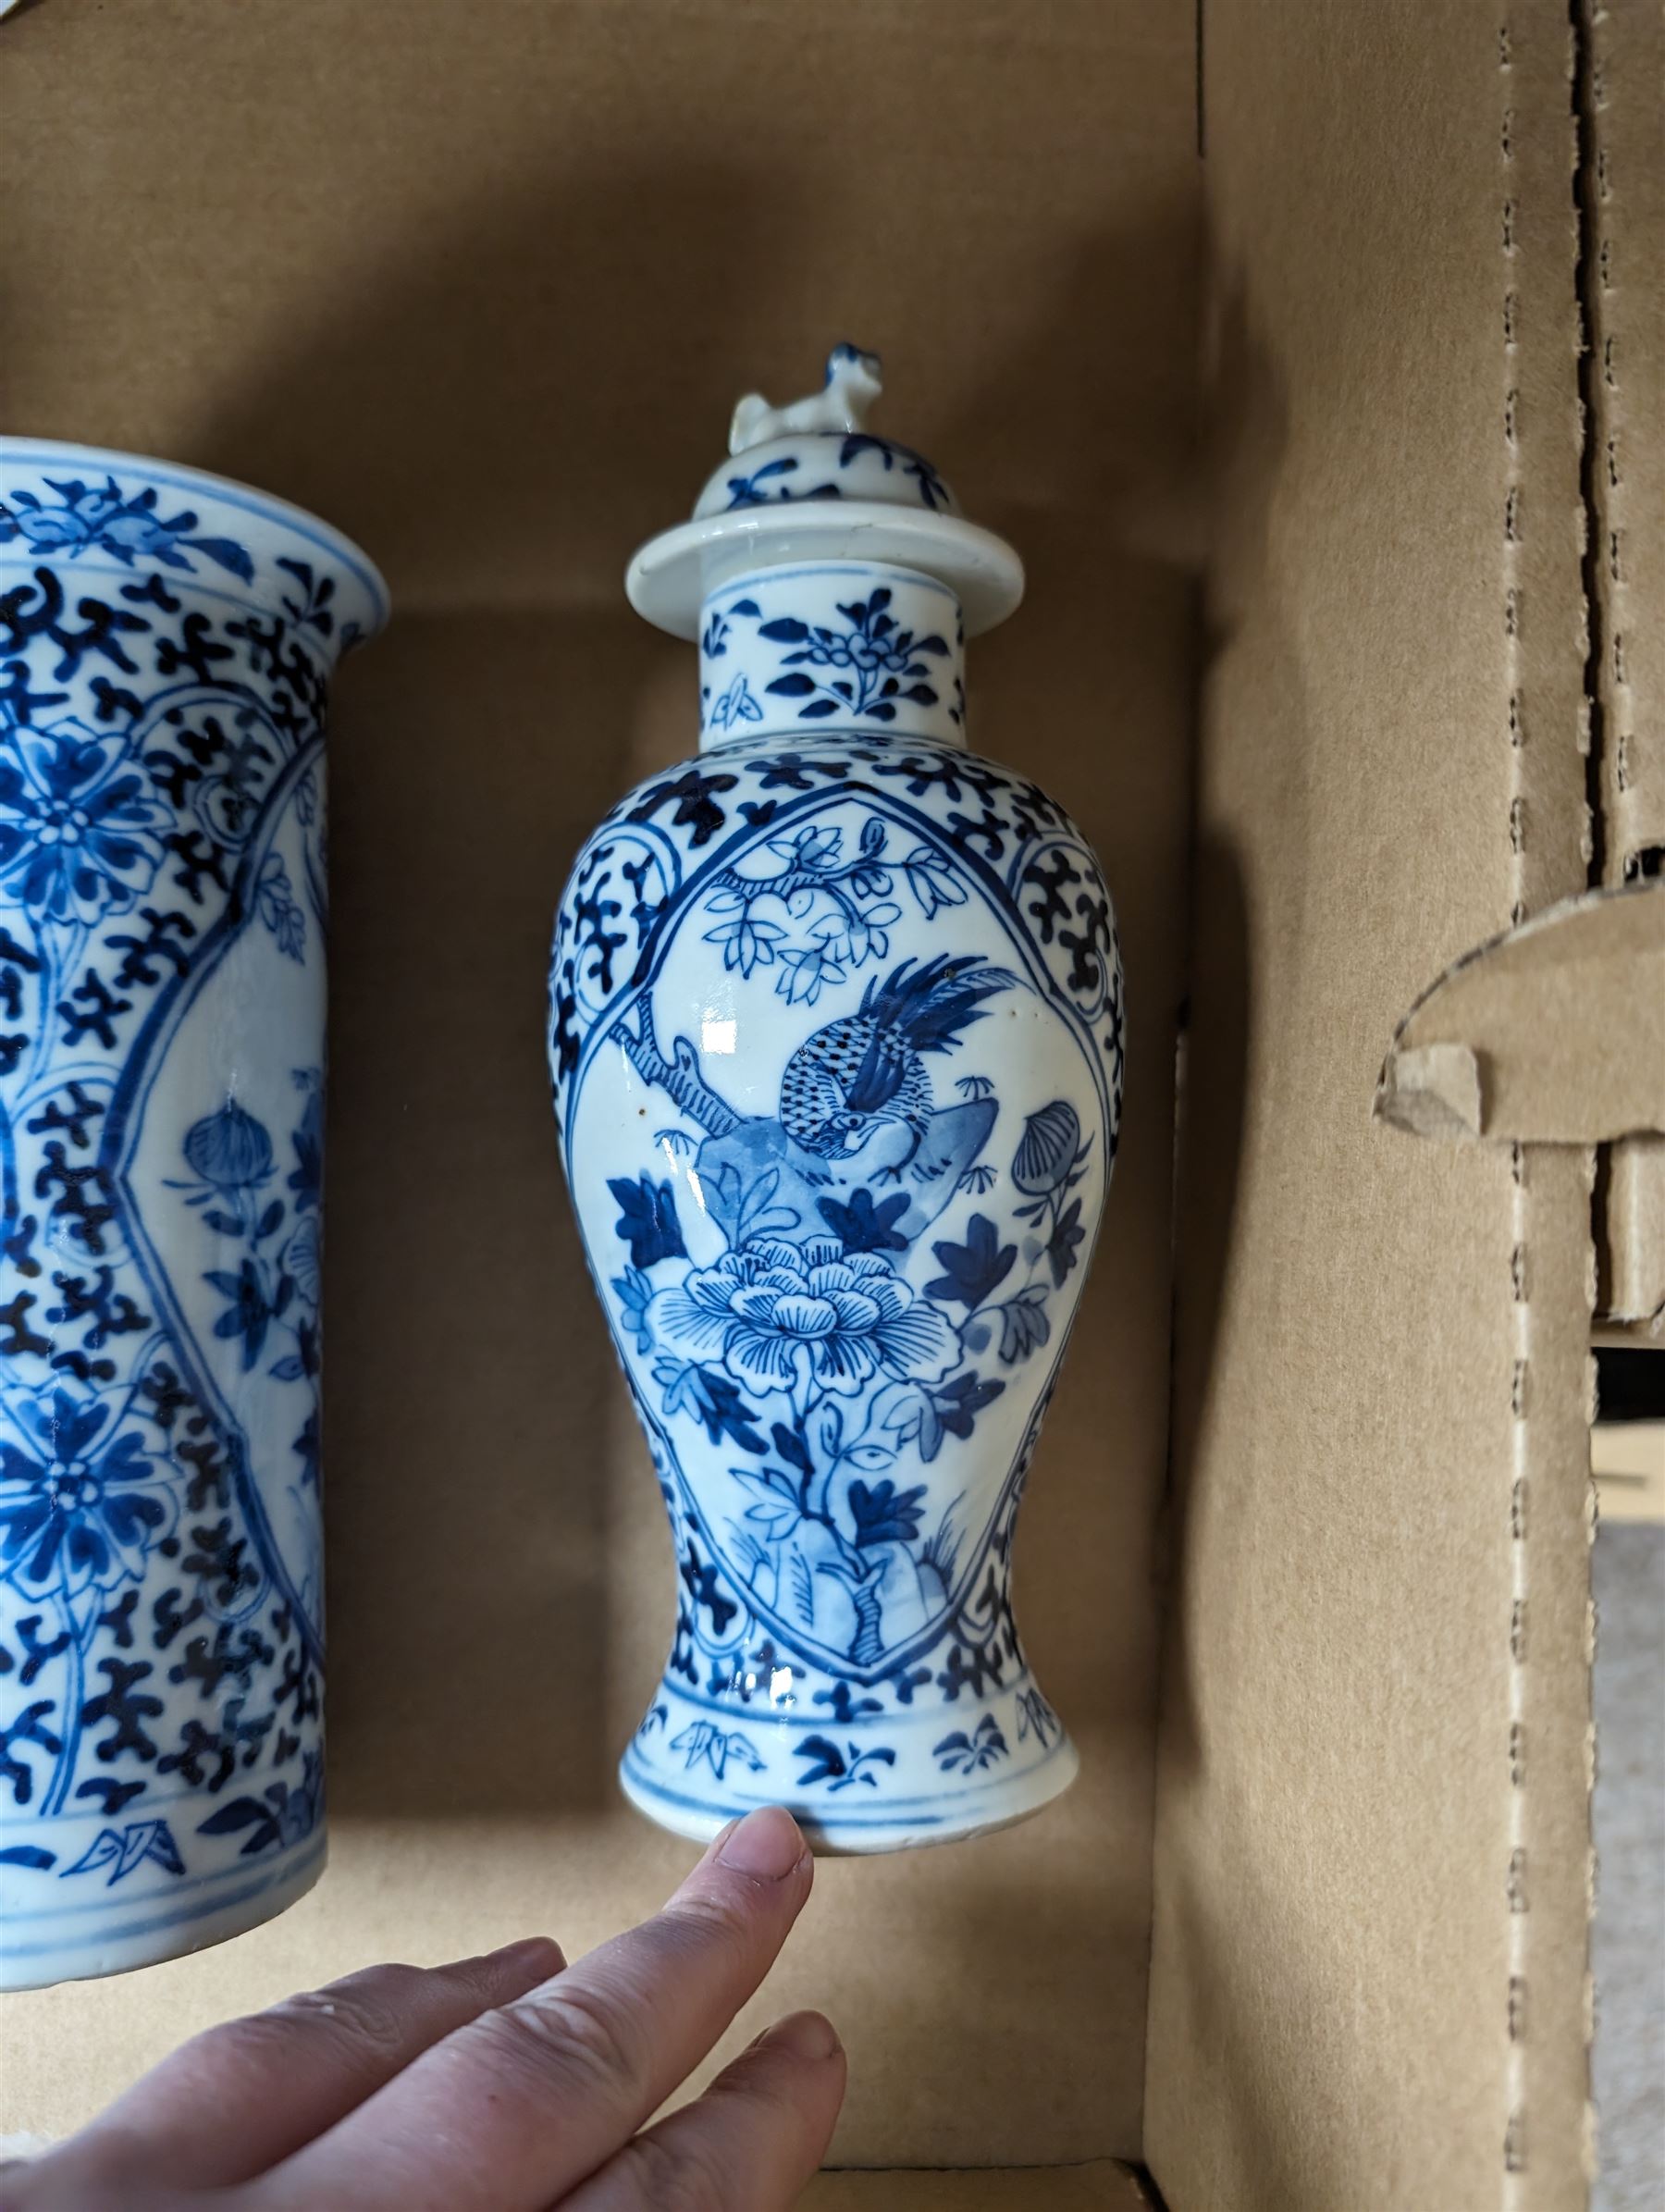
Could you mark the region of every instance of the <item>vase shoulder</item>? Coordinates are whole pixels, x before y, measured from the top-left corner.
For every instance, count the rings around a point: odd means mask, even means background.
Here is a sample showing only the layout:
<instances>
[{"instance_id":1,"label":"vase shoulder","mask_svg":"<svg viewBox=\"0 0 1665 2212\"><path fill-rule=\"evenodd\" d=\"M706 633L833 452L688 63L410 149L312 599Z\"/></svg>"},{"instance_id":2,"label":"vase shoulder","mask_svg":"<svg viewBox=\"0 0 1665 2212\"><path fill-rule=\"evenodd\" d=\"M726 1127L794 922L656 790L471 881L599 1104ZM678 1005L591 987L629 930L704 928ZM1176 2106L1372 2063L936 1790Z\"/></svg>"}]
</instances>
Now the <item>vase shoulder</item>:
<instances>
[{"instance_id":1,"label":"vase shoulder","mask_svg":"<svg viewBox=\"0 0 1665 2212\"><path fill-rule=\"evenodd\" d=\"M668 941L671 921L701 888L738 896L734 929L710 938L725 973L746 980L762 969L783 1007L812 1004L843 979L852 951L870 962L924 937L950 941L965 885L975 884L1044 970L1062 1004L1099 1032L1112 1122L1119 1121L1125 1062L1121 966L1112 896L1092 846L1066 809L1036 783L1000 762L939 739L893 739L869 729L820 730L801 736L739 739L650 772L615 804L578 851L558 907L550 974L550 1056L559 1117L569 1080L600 1015L642 979ZM820 902L813 913L777 915L776 906L803 906L806 895ZM831 928L836 916L855 915L856 933Z\"/></svg>"}]
</instances>

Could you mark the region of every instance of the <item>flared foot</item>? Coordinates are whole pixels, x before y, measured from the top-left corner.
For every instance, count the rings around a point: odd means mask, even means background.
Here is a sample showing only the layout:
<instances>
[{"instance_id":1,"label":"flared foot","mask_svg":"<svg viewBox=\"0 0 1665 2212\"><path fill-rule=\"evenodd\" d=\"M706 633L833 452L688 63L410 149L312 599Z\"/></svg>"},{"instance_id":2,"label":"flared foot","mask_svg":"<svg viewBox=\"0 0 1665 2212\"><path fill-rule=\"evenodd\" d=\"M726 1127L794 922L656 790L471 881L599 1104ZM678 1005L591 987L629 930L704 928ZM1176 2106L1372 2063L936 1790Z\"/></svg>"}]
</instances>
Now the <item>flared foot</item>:
<instances>
[{"instance_id":1,"label":"flared foot","mask_svg":"<svg viewBox=\"0 0 1665 2212\"><path fill-rule=\"evenodd\" d=\"M7 1913L0 1902L0 1992L24 1991L77 1980L113 1975L168 1961L241 1935L289 1909L313 1889L326 1869L326 1832L321 1826L290 1849L177 1886L177 1878L140 1863L129 1895L104 1885L95 1900Z\"/></svg>"},{"instance_id":2,"label":"flared foot","mask_svg":"<svg viewBox=\"0 0 1665 2212\"><path fill-rule=\"evenodd\" d=\"M1079 1767L1076 1749L1029 1675L988 1699L845 1719L781 1711L761 1695L748 1704L718 1702L665 1683L620 1765L621 1786L632 1803L657 1824L698 1842L709 1842L729 1822L761 1805L784 1804L820 1855L872 1854L957 1840L1017 1823L1040 1810L1070 1786Z\"/></svg>"}]
</instances>

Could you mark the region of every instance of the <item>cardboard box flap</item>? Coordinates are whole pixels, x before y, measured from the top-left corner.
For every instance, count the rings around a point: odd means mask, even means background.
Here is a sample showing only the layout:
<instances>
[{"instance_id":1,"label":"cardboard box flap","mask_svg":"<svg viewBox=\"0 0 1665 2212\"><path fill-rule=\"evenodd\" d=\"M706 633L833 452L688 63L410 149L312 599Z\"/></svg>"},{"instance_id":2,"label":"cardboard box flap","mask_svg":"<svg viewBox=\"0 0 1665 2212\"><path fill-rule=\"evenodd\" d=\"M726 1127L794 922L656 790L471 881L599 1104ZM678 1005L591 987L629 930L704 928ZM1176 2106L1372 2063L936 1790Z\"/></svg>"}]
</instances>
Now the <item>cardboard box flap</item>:
<instances>
[{"instance_id":1,"label":"cardboard box flap","mask_svg":"<svg viewBox=\"0 0 1665 2212\"><path fill-rule=\"evenodd\" d=\"M1411 1133L1445 1139L1586 1143L1640 1131L1665 1131L1665 883L1567 900L1458 958L1404 1017L1388 1051L1373 1108L1375 1118Z\"/></svg>"},{"instance_id":2,"label":"cardboard box flap","mask_svg":"<svg viewBox=\"0 0 1665 2212\"><path fill-rule=\"evenodd\" d=\"M1210 660L1199 734L1196 862L1176 1312L1170 1635L1164 1679L1144 2157L1167 2203L1187 2212L1383 2212L1422 2204L1480 2212L1565 2212L1583 2202L1588 1818L1588 1180L1573 1145L1408 1144L1368 1114L1383 1049L1401 1015L1463 949L1587 889L1571 26L1561 12L1208 2L1202 49L1217 416L1232 427L1209 594Z\"/></svg>"},{"instance_id":3,"label":"cardboard box flap","mask_svg":"<svg viewBox=\"0 0 1665 2212\"><path fill-rule=\"evenodd\" d=\"M1597 846L1602 880L1610 885L1658 873L1665 861L1665 289L1658 280L1665 251L1665 162L1661 162L1658 89L1665 71L1665 13L1643 0L1580 0L1577 15L1586 64L1581 72L1582 296L1589 332L1582 382L1589 421L1587 476L1593 736L1600 800ZM1600 1309L1609 1318L1656 1327L1665 1323L1665 1141L1635 1136L1614 1143L1603 1159L1597 1185Z\"/></svg>"},{"instance_id":4,"label":"cardboard box flap","mask_svg":"<svg viewBox=\"0 0 1665 2212\"><path fill-rule=\"evenodd\" d=\"M1577 9L1586 61L1581 76L1583 248L1582 291L1589 333L1583 384L1589 414L1591 539L1588 571L1603 879L1610 884L1658 871L1665 856L1665 289L1659 277L1665 248L1665 164L1660 158L1659 88L1665 74L1665 12L1643 0L1582 0Z\"/></svg>"},{"instance_id":5,"label":"cardboard box flap","mask_svg":"<svg viewBox=\"0 0 1665 2212\"><path fill-rule=\"evenodd\" d=\"M1638 1325L1646 1338L1657 1337L1665 1326L1665 1138L1637 1135L1614 1143L1603 1156L1598 1182L1598 1226L1599 1311L1609 1321Z\"/></svg>"}]
</instances>

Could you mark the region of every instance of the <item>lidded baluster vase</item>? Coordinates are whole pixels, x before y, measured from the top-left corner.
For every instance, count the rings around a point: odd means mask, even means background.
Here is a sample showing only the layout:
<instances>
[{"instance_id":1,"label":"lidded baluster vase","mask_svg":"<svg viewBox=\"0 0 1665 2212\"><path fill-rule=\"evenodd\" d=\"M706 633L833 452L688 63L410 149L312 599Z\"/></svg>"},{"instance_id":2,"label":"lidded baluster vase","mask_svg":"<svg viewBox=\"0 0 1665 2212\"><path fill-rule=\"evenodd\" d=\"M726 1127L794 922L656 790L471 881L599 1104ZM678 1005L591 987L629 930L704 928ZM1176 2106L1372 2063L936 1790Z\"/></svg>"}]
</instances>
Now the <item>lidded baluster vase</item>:
<instances>
[{"instance_id":1,"label":"lidded baluster vase","mask_svg":"<svg viewBox=\"0 0 1665 2212\"><path fill-rule=\"evenodd\" d=\"M676 1560L670 1658L620 1770L624 1792L655 1822L701 1840L755 1805L787 1804L819 1849L877 1852L949 1839L1027 1817L1069 1785L1078 1755L1026 1658L1010 1597L1013 1532L1025 1476L1081 1292L1114 1156L1123 1075L1122 984L1112 907L1096 859L1067 815L1029 779L968 749L964 642L1018 607L1023 572L1009 545L969 522L930 462L864 426L881 380L875 357L841 345L816 396L779 410L748 397L691 521L649 541L629 568L628 596L648 620L698 644L699 750L623 797L583 848L561 903L553 945L549 1045L563 1159L586 1251L670 1514Z\"/></svg>"}]
</instances>

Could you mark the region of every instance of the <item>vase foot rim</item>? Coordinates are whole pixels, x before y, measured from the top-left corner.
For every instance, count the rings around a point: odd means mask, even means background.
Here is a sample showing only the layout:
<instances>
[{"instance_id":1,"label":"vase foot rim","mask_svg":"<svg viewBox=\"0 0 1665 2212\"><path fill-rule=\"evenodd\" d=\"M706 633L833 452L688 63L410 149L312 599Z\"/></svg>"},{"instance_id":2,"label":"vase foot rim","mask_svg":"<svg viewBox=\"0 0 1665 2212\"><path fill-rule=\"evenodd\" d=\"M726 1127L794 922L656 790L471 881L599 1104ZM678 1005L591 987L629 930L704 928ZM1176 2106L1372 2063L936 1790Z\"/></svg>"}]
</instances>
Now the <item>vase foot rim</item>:
<instances>
[{"instance_id":1,"label":"vase foot rim","mask_svg":"<svg viewBox=\"0 0 1665 2212\"><path fill-rule=\"evenodd\" d=\"M963 1841L1019 1823L1044 1809L1074 1784L1080 1763L1072 1741L1065 1736L1042 1761L1018 1777L992 1784L940 1812L857 1823L819 1813L820 1809L792 1798L710 1803L664 1791L634 1766L628 1751L619 1769L619 1785L628 1801L654 1824L701 1845L709 1844L731 1822L766 1802L783 1802L797 1822L815 1857L869 1856Z\"/></svg>"},{"instance_id":2,"label":"vase foot rim","mask_svg":"<svg viewBox=\"0 0 1665 2212\"><path fill-rule=\"evenodd\" d=\"M224 1876L215 1883L211 1898L195 1912L162 1909L151 1917L139 1906L136 1919L112 1912L105 1931L38 1945L0 1944L0 1993L17 1993L77 1981L107 1977L161 1964L215 1946L265 1924L295 1905L315 1886L325 1872L327 1858L327 1836L322 1830L267 1869L265 1880L253 1869L226 1871L246 1877L228 1893Z\"/></svg>"}]
</instances>

